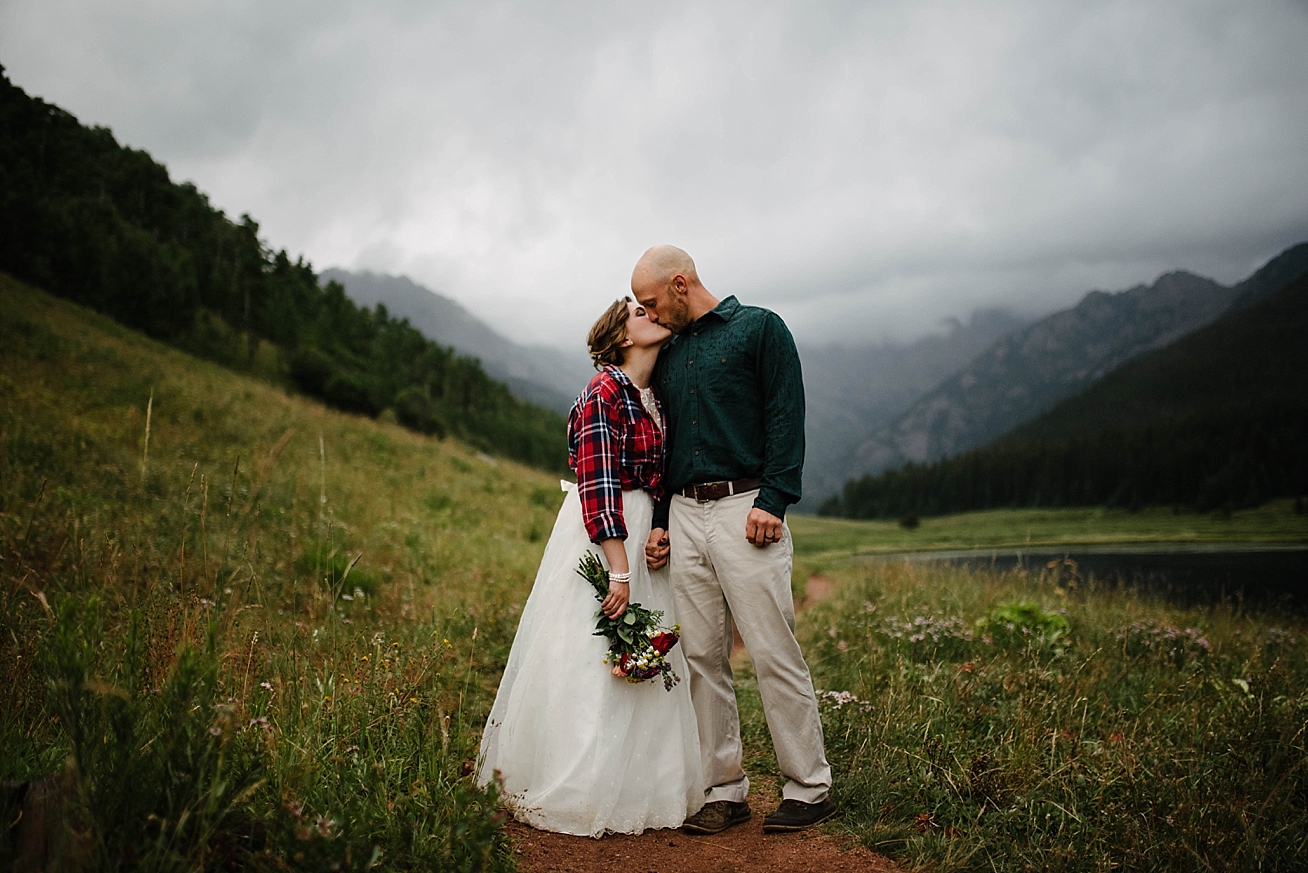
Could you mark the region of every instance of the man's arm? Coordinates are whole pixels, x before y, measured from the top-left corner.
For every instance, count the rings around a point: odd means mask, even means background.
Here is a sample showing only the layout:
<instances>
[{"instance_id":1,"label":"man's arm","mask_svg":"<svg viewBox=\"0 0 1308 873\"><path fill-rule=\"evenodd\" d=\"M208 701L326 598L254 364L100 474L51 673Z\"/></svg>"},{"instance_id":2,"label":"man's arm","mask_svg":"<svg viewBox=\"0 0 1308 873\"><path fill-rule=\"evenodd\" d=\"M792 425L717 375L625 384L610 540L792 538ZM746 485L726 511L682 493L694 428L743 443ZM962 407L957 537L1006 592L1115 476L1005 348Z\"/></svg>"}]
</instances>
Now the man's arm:
<instances>
[{"instance_id":1,"label":"man's arm","mask_svg":"<svg viewBox=\"0 0 1308 873\"><path fill-rule=\"evenodd\" d=\"M762 484L754 506L779 520L783 519L787 507L799 500L802 492L802 471L805 449L804 427L805 404L801 365L793 338L781 318L769 311L762 326L756 360L757 375L764 406L763 421L765 436Z\"/></svg>"}]
</instances>

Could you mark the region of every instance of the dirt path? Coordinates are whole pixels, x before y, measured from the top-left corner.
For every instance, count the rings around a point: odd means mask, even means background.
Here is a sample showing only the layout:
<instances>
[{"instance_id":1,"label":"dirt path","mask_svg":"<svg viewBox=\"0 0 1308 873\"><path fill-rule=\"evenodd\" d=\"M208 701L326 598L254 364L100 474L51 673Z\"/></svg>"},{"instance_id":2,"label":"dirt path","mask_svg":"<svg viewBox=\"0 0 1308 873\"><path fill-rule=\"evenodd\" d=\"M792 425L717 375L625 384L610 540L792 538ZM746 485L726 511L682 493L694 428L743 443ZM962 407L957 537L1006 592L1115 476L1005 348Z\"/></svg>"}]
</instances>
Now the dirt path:
<instances>
[{"instance_id":1,"label":"dirt path","mask_svg":"<svg viewBox=\"0 0 1308 873\"><path fill-rule=\"evenodd\" d=\"M630 873L813 873L852 873L857 870L890 873L901 869L891 861L849 841L821 832L765 836L762 832L762 818L779 804L779 797L760 786L751 792L752 821L711 837L689 836L674 830L648 831L638 836L612 835L595 839L539 831L513 821L507 829L521 868L526 873L603 873L618 870ZM832 594L833 582L825 576L810 576L804 600L796 604L797 613ZM733 662L743 663L748 657L737 634Z\"/></svg>"}]
</instances>

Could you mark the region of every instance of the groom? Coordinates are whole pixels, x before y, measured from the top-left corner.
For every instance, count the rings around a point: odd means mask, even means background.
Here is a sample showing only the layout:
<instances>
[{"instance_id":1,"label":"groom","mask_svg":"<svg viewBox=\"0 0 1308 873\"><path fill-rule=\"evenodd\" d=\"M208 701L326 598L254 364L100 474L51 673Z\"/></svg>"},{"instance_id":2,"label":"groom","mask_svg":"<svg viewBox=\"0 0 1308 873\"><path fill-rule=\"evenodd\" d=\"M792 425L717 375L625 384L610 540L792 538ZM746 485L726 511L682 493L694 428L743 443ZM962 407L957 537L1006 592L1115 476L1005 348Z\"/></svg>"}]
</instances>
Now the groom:
<instances>
[{"instance_id":1,"label":"groom","mask_svg":"<svg viewBox=\"0 0 1308 873\"><path fill-rule=\"evenodd\" d=\"M646 550L648 564L655 570L670 561L673 593L700 737L707 789L705 806L682 826L689 833L714 834L750 818L731 662L733 618L754 664L767 722L786 783L780 808L764 819L764 832L798 831L835 815L836 806L829 796L831 778L812 681L795 636L791 588L792 542L783 518L787 506L799 500L804 446L804 399L799 359L791 335L779 316L762 308L741 305L734 296L720 301L705 289L687 252L672 246L655 246L640 258L631 277L632 293L653 319L676 334L660 356L652 379L666 409L668 458L665 480L671 497L657 508Z\"/></svg>"}]
</instances>

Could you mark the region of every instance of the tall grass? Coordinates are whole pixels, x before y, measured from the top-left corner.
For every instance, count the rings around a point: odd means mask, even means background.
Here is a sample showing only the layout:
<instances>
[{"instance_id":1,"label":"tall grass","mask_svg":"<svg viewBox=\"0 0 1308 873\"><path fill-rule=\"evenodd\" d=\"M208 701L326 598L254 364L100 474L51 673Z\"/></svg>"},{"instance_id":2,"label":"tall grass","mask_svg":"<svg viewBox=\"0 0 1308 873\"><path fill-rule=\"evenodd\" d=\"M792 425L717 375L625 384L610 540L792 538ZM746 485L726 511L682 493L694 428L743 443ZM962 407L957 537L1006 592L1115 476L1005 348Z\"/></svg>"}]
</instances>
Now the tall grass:
<instances>
[{"instance_id":1,"label":"tall grass","mask_svg":"<svg viewBox=\"0 0 1308 873\"><path fill-rule=\"evenodd\" d=\"M333 412L161 347L74 306L8 283L0 292L0 321L7 326L0 364L0 780L25 780L67 767L73 820L99 869L151 869L416 867L465 870L510 869L494 788L478 790L469 779L480 729L554 510L560 499L552 478L399 429ZM0 831L0 865L13 856L13 829Z\"/></svg>"},{"instance_id":2,"label":"tall grass","mask_svg":"<svg viewBox=\"0 0 1308 873\"><path fill-rule=\"evenodd\" d=\"M883 565L837 570L842 592L803 616L801 632L818 687L844 827L877 850L931 870L1294 870L1308 862L1308 628L1294 617L1245 615L1231 606L1180 610L1123 590L1086 583L1069 563L1038 571L988 575L937 565Z\"/></svg>"}]
</instances>

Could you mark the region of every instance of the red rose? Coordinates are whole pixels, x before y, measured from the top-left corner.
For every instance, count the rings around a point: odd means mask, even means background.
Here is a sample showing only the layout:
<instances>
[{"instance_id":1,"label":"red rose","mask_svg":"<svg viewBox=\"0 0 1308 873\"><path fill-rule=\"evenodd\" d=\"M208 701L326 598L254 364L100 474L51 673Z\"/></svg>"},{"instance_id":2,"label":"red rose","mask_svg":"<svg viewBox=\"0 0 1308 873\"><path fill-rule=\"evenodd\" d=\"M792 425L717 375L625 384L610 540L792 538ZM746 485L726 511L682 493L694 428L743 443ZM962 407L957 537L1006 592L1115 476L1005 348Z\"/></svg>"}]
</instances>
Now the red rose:
<instances>
[{"instance_id":1,"label":"red rose","mask_svg":"<svg viewBox=\"0 0 1308 873\"><path fill-rule=\"evenodd\" d=\"M678 635L670 632L662 632L650 638L650 646L661 655L665 655L675 646L679 639Z\"/></svg>"}]
</instances>

